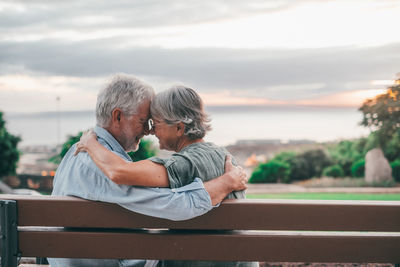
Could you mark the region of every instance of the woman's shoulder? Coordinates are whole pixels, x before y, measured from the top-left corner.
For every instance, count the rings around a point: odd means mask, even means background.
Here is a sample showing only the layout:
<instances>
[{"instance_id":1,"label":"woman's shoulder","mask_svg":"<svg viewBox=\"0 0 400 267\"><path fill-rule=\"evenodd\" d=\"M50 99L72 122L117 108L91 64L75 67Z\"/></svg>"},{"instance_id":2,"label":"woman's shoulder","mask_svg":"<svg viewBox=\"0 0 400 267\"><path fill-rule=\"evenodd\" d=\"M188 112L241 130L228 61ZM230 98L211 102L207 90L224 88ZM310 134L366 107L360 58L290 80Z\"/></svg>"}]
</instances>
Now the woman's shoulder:
<instances>
[{"instance_id":1,"label":"woman's shoulder","mask_svg":"<svg viewBox=\"0 0 400 267\"><path fill-rule=\"evenodd\" d=\"M227 150L223 147L217 145L211 142L197 142L199 143L194 143L187 146L181 150L178 154L181 152L182 153L198 152L205 151L203 152L212 151L219 151L225 153L227 153Z\"/></svg>"},{"instance_id":2,"label":"woman's shoulder","mask_svg":"<svg viewBox=\"0 0 400 267\"><path fill-rule=\"evenodd\" d=\"M183 149L180 152L173 154L181 158L181 160L188 160L192 162L192 164L198 165L199 164L207 164L214 163L216 164L220 162L224 163L226 155L230 153L223 147L214 144L210 142L198 142L200 143L195 143L188 146Z\"/></svg>"}]
</instances>

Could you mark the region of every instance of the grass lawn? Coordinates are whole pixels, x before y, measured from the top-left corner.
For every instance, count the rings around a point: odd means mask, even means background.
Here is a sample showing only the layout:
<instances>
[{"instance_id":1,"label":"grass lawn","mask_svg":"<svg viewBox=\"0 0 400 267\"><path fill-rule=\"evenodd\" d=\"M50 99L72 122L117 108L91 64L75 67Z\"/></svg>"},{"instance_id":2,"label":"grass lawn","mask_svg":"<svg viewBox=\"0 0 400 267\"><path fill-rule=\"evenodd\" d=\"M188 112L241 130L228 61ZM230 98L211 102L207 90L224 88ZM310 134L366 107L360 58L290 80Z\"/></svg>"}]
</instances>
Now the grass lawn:
<instances>
[{"instance_id":1,"label":"grass lawn","mask_svg":"<svg viewBox=\"0 0 400 267\"><path fill-rule=\"evenodd\" d=\"M312 199L323 200L385 200L389 201L394 200L400 200L400 194L376 194L354 193L276 193L274 194L248 194L246 195L248 199L305 199L314 200Z\"/></svg>"}]
</instances>

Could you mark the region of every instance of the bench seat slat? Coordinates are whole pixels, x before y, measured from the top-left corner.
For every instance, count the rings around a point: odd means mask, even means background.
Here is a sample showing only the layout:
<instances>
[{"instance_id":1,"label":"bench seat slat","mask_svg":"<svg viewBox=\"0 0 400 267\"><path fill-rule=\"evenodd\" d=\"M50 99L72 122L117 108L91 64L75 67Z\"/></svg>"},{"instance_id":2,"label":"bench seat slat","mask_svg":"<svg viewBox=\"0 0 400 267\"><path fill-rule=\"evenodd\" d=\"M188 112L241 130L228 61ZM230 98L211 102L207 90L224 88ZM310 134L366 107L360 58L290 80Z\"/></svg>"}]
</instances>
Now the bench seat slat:
<instances>
[{"instance_id":1,"label":"bench seat slat","mask_svg":"<svg viewBox=\"0 0 400 267\"><path fill-rule=\"evenodd\" d=\"M18 204L18 226L54 226L77 227L122 228L160 228L183 229L206 229L227 230L231 229L250 230L310 230L333 231L387 231L400 232L400 201L333 201L253 200L228 200L223 202L219 208L215 209L204 215L187 221L175 222L143 215L131 212L115 204L90 201L72 197L54 197L2 195L0 199L16 199Z\"/></svg>"},{"instance_id":2,"label":"bench seat slat","mask_svg":"<svg viewBox=\"0 0 400 267\"><path fill-rule=\"evenodd\" d=\"M176 259L242 261L255 261L318 262L400 262L400 254L397 250L400 246L400 234L384 235L375 234L370 235L366 234L352 235L348 234L318 233L311 234L301 233L275 233L248 231L238 231L219 233L202 233L190 231L162 231L150 234L138 231L81 232L77 231L19 231L19 246L23 256L75 257L90 258L125 258L150 259Z\"/></svg>"}]
</instances>

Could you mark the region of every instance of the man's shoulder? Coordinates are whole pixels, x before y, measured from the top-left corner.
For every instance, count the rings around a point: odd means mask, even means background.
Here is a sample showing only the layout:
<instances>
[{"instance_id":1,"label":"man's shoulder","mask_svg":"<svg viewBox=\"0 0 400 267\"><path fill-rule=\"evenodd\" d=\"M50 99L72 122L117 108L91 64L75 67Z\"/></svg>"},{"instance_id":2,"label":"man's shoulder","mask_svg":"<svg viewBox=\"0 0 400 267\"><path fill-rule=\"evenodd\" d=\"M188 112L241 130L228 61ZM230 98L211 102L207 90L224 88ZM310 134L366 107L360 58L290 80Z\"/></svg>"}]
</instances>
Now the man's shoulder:
<instances>
[{"instance_id":1,"label":"man's shoulder","mask_svg":"<svg viewBox=\"0 0 400 267\"><path fill-rule=\"evenodd\" d=\"M75 156L74 154L76 147L75 143L68 151L63 158L60 164L57 169L56 174L54 178L54 188L63 183L63 185L72 183L74 179L79 179L83 176L87 176L89 174L95 174L98 172L96 166L87 153L82 152Z\"/></svg>"},{"instance_id":2,"label":"man's shoulder","mask_svg":"<svg viewBox=\"0 0 400 267\"><path fill-rule=\"evenodd\" d=\"M112 146L111 148L110 144L106 141L107 140L101 137L98 137L98 142L109 150L113 151Z\"/></svg>"},{"instance_id":3,"label":"man's shoulder","mask_svg":"<svg viewBox=\"0 0 400 267\"><path fill-rule=\"evenodd\" d=\"M76 148L76 144L75 144L71 146L71 147L65 155L62 160L57 171L57 173L59 169L67 169L71 171L72 171L72 169L76 171L86 169L96 172L99 172L100 170L95 164L87 152L81 152L76 155L74 155ZM104 147L122 157L122 155L112 150L112 148L104 139L100 138L98 140L100 144L104 146Z\"/></svg>"},{"instance_id":4,"label":"man's shoulder","mask_svg":"<svg viewBox=\"0 0 400 267\"><path fill-rule=\"evenodd\" d=\"M103 193L111 186L114 186L104 174L96 165L87 153L81 152L75 156L74 154L76 146L75 143L65 155L57 170L53 184L53 195L71 195L93 200L98 200ZM105 143L106 149L111 149L106 145ZM102 144L101 140L98 141Z\"/></svg>"}]
</instances>

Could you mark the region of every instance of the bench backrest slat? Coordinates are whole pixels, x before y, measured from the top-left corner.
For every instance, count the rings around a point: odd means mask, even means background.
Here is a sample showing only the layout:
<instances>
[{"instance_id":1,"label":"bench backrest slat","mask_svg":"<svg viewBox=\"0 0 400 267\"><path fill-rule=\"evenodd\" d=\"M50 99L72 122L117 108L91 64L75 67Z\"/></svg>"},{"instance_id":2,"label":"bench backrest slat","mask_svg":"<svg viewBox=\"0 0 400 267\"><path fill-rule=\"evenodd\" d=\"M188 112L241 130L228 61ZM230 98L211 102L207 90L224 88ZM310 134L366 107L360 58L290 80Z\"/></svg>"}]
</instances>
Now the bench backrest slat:
<instances>
[{"instance_id":1,"label":"bench backrest slat","mask_svg":"<svg viewBox=\"0 0 400 267\"><path fill-rule=\"evenodd\" d=\"M397 250L400 246L400 235L388 236L373 236L332 235L320 233L311 235L291 233L281 233L277 234L253 232L244 234L240 232L224 233L209 233L197 234L192 232L148 234L139 232L51 232L30 231L26 232L19 232L20 248L25 256L79 257L88 258L125 258L129 257L140 259L176 259L242 261L257 261L316 262L400 262L400 254Z\"/></svg>"},{"instance_id":2,"label":"bench backrest slat","mask_svg":"<svg viewBox=\"0 0 400 267\"><path fill-rule=\"evenodd\" d=\"M228 200L222 203L220 207L200 217L185 221L175 222L143 215L131 212L115 204L90 201L72 197L56 197L1 195L0 199L13 199L18 201L18 226L45 226L78 227L121 228L166 228L175 229L252 230L309 230L332 231L367 231L400 232L400 201L325 201L261 200Z\"/></svg>"}]
</instances>

